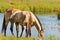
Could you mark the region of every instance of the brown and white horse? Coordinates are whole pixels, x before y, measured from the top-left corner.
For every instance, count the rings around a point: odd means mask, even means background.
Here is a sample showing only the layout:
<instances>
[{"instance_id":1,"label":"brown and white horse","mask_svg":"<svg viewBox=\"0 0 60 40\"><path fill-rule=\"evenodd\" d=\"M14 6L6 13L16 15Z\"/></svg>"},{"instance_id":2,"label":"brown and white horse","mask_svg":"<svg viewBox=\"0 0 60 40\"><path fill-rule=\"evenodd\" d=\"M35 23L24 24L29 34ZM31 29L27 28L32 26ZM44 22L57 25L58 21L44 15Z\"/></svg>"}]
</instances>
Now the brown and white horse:
<instances>
[{"instance_id":1,"label":"brown and white horse","mask_svg":"<svg viewBox=\"0 0 60 40\"><path fill-rule=\"evenodd\" d=\"M42 26L38 18L37 18L37 16L34 15L32 12L29 11L21 11L21 12L17 11L14 13L11 16L10 18L11 20L17 23L17 27L18 27L19 23L20 25L26 26L27 29L26 29L27 31L26 31L27 35L26 36L31 36L31 27L33 27L35 25L36 28L38 30L38 36L40 37L41 36L44 37L44 32ZM17 30L17 33L18 33L18 30ZM17 28L18 29L18 28Z\"/></svg>"},{"instance_id":2,"label":"brown and white horse","mask_svg":"<svg viewBox=\"0 0 60 40\"><path fill-rule=\"evenodd\" d=\"M4 22L2 23L4 23L2 28L2 32L4 28L4 35L6 35L6 31L7 25L10 20L11 24L11 28L10 28L13 35L13 28L12 30L14 21L16 25L17 36L18 38L18 34L19 30L18 31L19 27L17 26L22 25L22 32L21 35L23 33L24 27L23 26L26 26L27 29L26 30L27 35L25 36L31 36L31 32L29 31L31 31L31 27L35 25L35 27L36 27L38 31L38 35L44 37L44 32L40 22L38 18L37 19L37 15L36 17L32 12L28 11L22 11L14 9L11 9L7 10L5 15L4 18Z\"/></svg>"},{"instance_id":3,"label":"brown and white horse","mask_svg":"<svg viewBox=\"0 0 60 40\"><path fill-rule=\"evenodd\" d=\"M6 35L6 29L9 22L10 20L11 23L11 27L10 28L12 35L14 35L13 32L13 27L14 21L11 21L10 18L10 16L14 13L19 10L20 11L19 9L13 9L15 8L11 9L7 9L4 15L3 24L1 32L4 32L5 37ZM22 26L22 30L21 35L21 37L24 29L23 25L20 26Z\"/></svg>"}]
</instances>

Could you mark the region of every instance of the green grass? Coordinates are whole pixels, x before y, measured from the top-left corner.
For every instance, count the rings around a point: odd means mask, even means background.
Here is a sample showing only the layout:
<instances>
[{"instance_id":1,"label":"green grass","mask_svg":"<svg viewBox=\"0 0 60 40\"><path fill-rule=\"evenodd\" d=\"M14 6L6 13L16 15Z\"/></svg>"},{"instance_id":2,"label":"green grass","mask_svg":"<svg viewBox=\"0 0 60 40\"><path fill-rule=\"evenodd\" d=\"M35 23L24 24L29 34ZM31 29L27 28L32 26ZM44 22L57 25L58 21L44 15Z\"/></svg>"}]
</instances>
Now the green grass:
<instances>
[{"instance_id":1,"label":"green grass","mask_svg":"<svg viewBox=\"0 0 60 40\"><path fill-rule=\"evenodd\" d=\"M27 0L29 1L25 0L22 1L20 0L21 1L13 0L8 1L10 0L3 0L1 1L0 2L0 12L5 12L7 10L5 9L12 8L17 8L21 10L33 11L35 13L44 13L42 14L47 13L58 13L56 12L60 11L60 4L59 0L53 2L51 1L47 1L49 0L44 1L34 0L36 1L32 0Z\"/></svg>"},{"instance_id":2,"label":"green grass","mask_svg":"<svg viewBox=\"0 0 60 40\"><path fill-rule=\"evenodd\" d=\"M33 37L29 38L23 37L18 38L13 36L4 36L0 35L0 40L44 40L43 38L31 38ZM48 37L45 37L45 40L55 40L60 40L60 38L55 36L56 35L52 35Z\"/></svg>"},{"instance_id":3,"label":"green grass","mask_svg":"<svg viewBox=\"0 0 60 40\"><path fill-rule=\"evenodd\" d=\"M55 36L56 35L51 35L45 40L60 40L60 38Z\"/></svg>"},{"instance_id":4,"label":"green grass","mask_svg":"<svg viewBox=\"0 0 60 40\"><path fill-rule=\"evenodd\" d=\"M10 37L6 36L8 37L2 36L0 36L0 40L42 40L42 38L29 38L23 37L19 38L12 36L8 36Z\"/></svg>"}]
</instances>

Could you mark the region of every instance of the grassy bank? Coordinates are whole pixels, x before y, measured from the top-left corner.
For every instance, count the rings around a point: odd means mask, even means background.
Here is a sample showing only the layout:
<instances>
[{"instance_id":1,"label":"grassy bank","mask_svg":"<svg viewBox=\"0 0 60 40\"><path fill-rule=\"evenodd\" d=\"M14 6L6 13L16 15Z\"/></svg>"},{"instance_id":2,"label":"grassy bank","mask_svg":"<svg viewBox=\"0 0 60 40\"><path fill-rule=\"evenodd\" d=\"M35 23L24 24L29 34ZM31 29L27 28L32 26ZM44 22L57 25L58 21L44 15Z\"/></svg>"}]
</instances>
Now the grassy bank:
<instances>
[{"instance_id":1,"label":"grassy bank","mask_svg":"<svg viewBox=\"0 0 60 40\"><path fill-rule=\"evenodd\" d=\"M12 36L6 36L8 37L2 36L0 34L0 40L60 40L60 38L55 36L56 35L52 35L48 37L45 37L45 39L39 38L29 38L23 37L19 38Z\"/></svg>"},{"instance_id":2,"label":"grassy bank","mask_svg":"<svg viewBox=\"0 0 60 40\"><path fill-rule=\"evenodd\" d=\"M60 11L60 2L56 2L44 1L38 1L34 0L36 1L33 0L29 1L31 0L26 1L28 0L19 1L15 0L17 1L12 0L14 1L6 1L2 0L4 1L0 1L0 12L5 12L7 10L5 9L12 8L17 8L21 10L25 10L32 11L35 13L58 13L56 12Z\"/></svg>"},{"instance_id":3,"label":"grassy bank","mask_svg":"<svg viewBox=\"0 0 60 40\"><path fill-rule=\"evenodd\" d=\"M10 37L0 36L0 40L42 40L42 38L24 38L26 37L17 38L12 36Z\"/></svg>"}]
</instances>

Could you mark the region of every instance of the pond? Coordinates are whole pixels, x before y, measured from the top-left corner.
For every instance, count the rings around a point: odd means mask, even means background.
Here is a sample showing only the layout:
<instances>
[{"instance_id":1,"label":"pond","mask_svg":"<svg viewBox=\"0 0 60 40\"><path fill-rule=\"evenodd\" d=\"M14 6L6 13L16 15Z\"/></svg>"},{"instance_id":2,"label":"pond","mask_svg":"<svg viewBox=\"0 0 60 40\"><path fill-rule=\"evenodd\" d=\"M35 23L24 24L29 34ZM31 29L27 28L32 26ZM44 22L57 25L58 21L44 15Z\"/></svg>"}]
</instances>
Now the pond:
<instances>
[{"instance_id":1,"label":"pond","mask_svg":"<svg viewBox=\"0 0 60 40\"><path fill-rule=\"evenodd\" d=\"M37 16L41 22L42 26L43 27L45 32L44 36L45 40L51 35L55 35L55 36L60 38L60 20L57 19L57 15L37 15ZM33 27L32 26L31 31L32 36L30 37L37 37L38 33L35 27ZM4 16L3 14L0 14L0 35L3 35L1 32L2 25ZM7 28L7 32L6 30L7 34L7 36L12 36L11 32L10 31L10 24L11 26L10 21ZM15 37L16 35L16 27L14 23L14 27L13 30ZM25 37L26 33L25 35L25 29L27 28L25 28L23 33L23 37ZM19 36L21 32L21 27L19 27Z\"/></svg>"}]
</instances>

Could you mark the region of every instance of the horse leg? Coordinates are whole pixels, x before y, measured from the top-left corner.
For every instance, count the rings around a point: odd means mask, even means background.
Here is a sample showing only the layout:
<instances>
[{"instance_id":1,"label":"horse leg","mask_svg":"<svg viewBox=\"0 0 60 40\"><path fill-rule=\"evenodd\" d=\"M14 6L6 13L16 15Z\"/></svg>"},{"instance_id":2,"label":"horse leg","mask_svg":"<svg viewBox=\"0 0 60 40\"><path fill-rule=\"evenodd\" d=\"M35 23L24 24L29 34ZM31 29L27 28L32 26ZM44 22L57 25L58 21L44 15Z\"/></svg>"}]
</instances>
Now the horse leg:
<instances>
[{"instance_id":1,"label":"horse leg","mask_svg":"<svg viewBox=\"0 0 60 40\"><path fill-rule=\"evenodd\" d=\"M31 38L31 27L29 31L29 35Z\"/></svg>"},{"instance_id":2,"label":"horse leg","mask_svg":"<svg viewBox=\"0 0 60 40\"><path fill-rule=\"evenodd\" d=\"M27 32L26 37L32 36L31 35L31 30L30 32L31 27L30 24L27 24L27 30L26 28Z\"/></svg>"},{"instance_id":3,"label":"horse leg","mask_svg":"<svg viewBox=\"0 0 60 40\"><path fill-rule=\"evenodd\" d=\"M28 27L26 30L26 37L28 37Z\"/></svg>"},{"instance_id":4,"label":"horse leg","mask_svg":"<svg viewBox=\"0 0 60 40\"><path fill-rule=\"evenodd\" d=\"M3 33L5 26L5 16L4 16L2 28L1 33Z\"/></svg>"},{"instance_id":5,"label":"horse leg","mask_svg":"<svg viewBox=\"0 0 60 40\"><path fill-rule=\"evenodd\" d=\"M29 30L29 35L31 38L31 27ZM26 27L26 38L27 36L27 32L28 28L27 30L27 24Z\"/></svg>"},{"instance_id":6,"label":"horse leg","mask_svg":"<svg viewBox=\"0 0 60 40\"><path fill-rule=\"evenodd\" d=\"M27 36L27 23L26 26L26 31L25 29L26 33L26 38Z\"/></svg>"},{"instance_id":7,"label":"horse leg","mask_svg":"<svg viewBox=\"0 0 60 40\"><path fill-rule=\"evenodd\" d=\"M24 30L24 26L22 24L22 31L20 36L21 38Z\"/></svg>"},{"instance_id":8,"label":"horse leg","mask_svg":"<svg viewBox=\"0 0 60 40\"><path fill-rule=\"evenodd\" d=\"M8 23L8 20L5 24L4 32L4 36L6 36L6 31Z\"/></svg>"},{"instance_id":9,"label":"horse leg","mask_svg":"<svg viewBox=\"0 0 60 40\"><path fill-rule=\"evenodd\" d=\"M16 22L16 28L17 36L18 38L19 28L19 24L20 23Z\"/></svg>"},{"instance_id":10,"label":"horse leg","mask_svg":"<svg viewBox=\"0 0 60 40\"><path fill-rule=\"evenodd\" d=\"M31 24L29 24L29 37L31 37Z\"/></svg>"},{"instance_id":11,"label":"horse leg","mask_svg":"<svg viewBox=\"0 0 60 40\"><path fill-rule=\"evenodd\" d=\"M6 25L4 31L4 36L6 36L6 27L7 29Z\"/></svg>"},{"instance_id":12,"label":"horse leg","mask_svg":"<svg viewBox=\"0 0 60 40\"><path fill-rule=\"evenodd\" d=\"M15 23L11 22L11 27L10 28L12 35L14 35L13 30L13 24Z\"/></svg>"}]
</instances>

